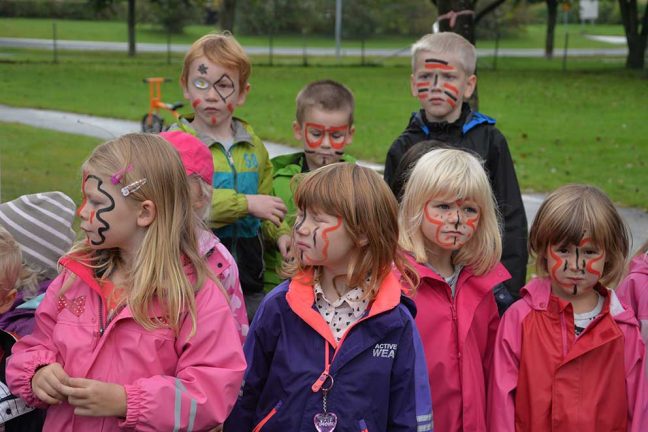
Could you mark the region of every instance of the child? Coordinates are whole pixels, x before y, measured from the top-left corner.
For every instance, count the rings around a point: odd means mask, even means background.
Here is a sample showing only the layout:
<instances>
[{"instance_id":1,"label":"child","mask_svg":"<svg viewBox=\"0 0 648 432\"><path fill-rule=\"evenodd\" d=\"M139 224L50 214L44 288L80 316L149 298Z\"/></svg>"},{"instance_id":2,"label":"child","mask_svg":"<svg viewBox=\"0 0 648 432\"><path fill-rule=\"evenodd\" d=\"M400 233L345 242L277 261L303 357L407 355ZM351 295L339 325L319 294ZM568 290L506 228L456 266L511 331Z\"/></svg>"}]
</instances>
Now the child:
<instances>
[{"instance_id":1,"label":"child","mask_svg":"<svg viewBox=\"0 0 648 432\"><path fill-rule=\"evenodd\" d=\"M58 275L58 261L71 247L76 235L72 228L76 206L71 198L62 192L44 192L35 194L21 196L12 201L0 204L0 225L6 229L21 248L24 262L15 290L11 290L5 297L6 303L0 312L0 328L22 337L31 333L34 325L35 310L49 284Z\"/></svg>"},{"instance_id":2,"label":"child","mask_svg":"<svg viewBox=\"0 0 648 432\"><path fill-rule=\"evenodd\" d=\"M7 388L5 374L6 360L11 353L11 347L16 343L16 337L10 333L0 329L0 430L4 432L18 431L22 432L41 431L45 413L41 410L35 410L27 405L25 401L11 394ZM22 256L19 245L7 230L0 226L0 309L4 312L11 306L16 293L16 285L19 281L23 269Z\"/></svg>"},{"instance_id":3,"label":"child","mask_svg":"<svg viewBox=\"0 0 648 432\"><path fill-rule=\"evenodd\" d=\"M86 240L78 243L61 262L64 271L51 284L37 312L35 332L17 342L7 365L7 378L10 389L33 406L48 407L44 430L52 431L115 431L122 428L157 430L205 430L222 423L232 407L245 365L233 319L220 285L213 280L197 245L195 218L191 210L186 176L177 153L160 137L144 134L128 134L97 147L83 166L83 200L78 210Z\"/></svg>"},{"instance_id":4,"label":"child","mask_svg":"<svg viewBox=\"0 0 648 432\"><path fill-rule=\"evenodd\" d=\"M536 259L536 269L540 276L531 280L522 291L524 297L510 308L503 317L497 335L489 399L489 426L492 431L646 431L645 350L636 320L631 310L623 308L614 292L604 287L620 277L629 245L627 228L609 198L599 190L589 185L566 185L551 193L540 206L530 231L529 250Z\"/></svg>"},{"instance_id":5,"label":"child","mask_svg":"<svg viewBox=\"0 0 648 432\"><path fill-rule=\"evenodd\" d=\"M215 169L213 185L215 190L212 199L209 226L231 252L237 262L248 314L250 320L263 297L263 247L260 226L262 221L268 226L264 231L284 254L290 242L288 225L281 225L287 209L280 198L270 196L272 188L272 168L267 151L262 140L256 136L248 123L233 116L235 108L244 104L250 89L249 79L251 68L250 61L240 45L230 33L206 35L194 42L185 57L180 82L186 99L190 101L194 111L193 117L183 118L173 127L195 135L208 146L213 156Z\"/></svg>"},{"instance_id":6,"label":"child","mask_svg":"<svg viewBox=\"0 0 648 432\"><path fill-rule=\"evenodd\" d=\"M386 157L384 177L390 186L394 181L394 171L403 155L409 148L418 142L433 139L446 142L453 147L470 150L480 156L483 161L503 219L503 249L502 262L513 277L506 285L513 296L518 297L519 290L525 283L527 259L526 241L527 237L527 220L513 163L506 140L495 126L495 120L480 113L472 111L466 101L475 89L477 78L474 74L476 65L476 51L473 45L456 33L445 32L425 35L412 46L412 60L411 93L421 103L421 110L413 114L406 130L394 141Z\"/></svg>"},{"instance_id":7,"label":"child","mask_svg":"<svg viewBox=\"0 0 648 432\"><path fill-rule=\"evenodd\" d=\"M486 398L487 382L492 364L493 345L499 320L498 309L492 292L493 287L508 279L510 275L499 261L502 248L494 198L486 174L477 158L465 151L454 149L435 149L422 156L414 168L405 188L399 217L401 246L412 254L410 260L421 277L414 299L417 309L416 324L423 341L435 415L435 430L444 432L471 431L486 431Z\"/></svg>"},{"instance_id":8,"label":"child","mask_svg":"<svg viewBox=\"0 0 648 432\"><path fill-rule=\"evenodd\" d=\"M639 249L629 264L628 273L616 290L617 295L622 302L632 307L635 312L635 315L640 324L642 337L644 342L648 344L648 240Z\"/></svg>"},{"instance_id":9,"label":"child","mask_svg":"<svg viewBox=\"0 0 648 432\"><path fill-rule=\"evenodd\" d=\"M225 431L300 431L304 430L333 431L401 431L432 430L429 391L420 342L409 308L411 302L401 295L401 285L391 270L392 264L404 271L405 263L397 248L397 204L388 187L374 171L353 164L337 163L320 168L305 176L296 191L297 220L293 230L293 261L284 267L292 279L284 282L268 295L257 313L244 347L248 364L244 384L236 405L225 426Z\"/></svg>"},{"instance_id":10,"label":"child","mask_svg":"<svg viewBox=\"0 0 648 432\"><path fill-rule=\"evenodd\" d=\"M350 90L342 84L331 80L320 80L306 85L298 94L296 100L296 119L292 125L295 138L302 143L304 150L301 152L278 156L272 159L273 169L273 195L281 198L287 208L286 223L290 226L294 225L296 211L293 196L295 185L292 181L294 177L338 161L354 163L355 159L344 152L346 147L351 144L355 129L353 125L354 97ZM266 248L264 259L266 267L264 278L265 292L278 285L283 280L277 273L284 258L274 245L270 244Z\"/></svg>"},{"instance_id":11,"label":"child","mask_svg":"<svg viewBox=\"0 0 648 432\"><path fill-rule=\"evenodd\" d=\"M208 218L211 206L213 170L213 160L208 148L194 136L180 131L160 132L161 136L171 143L178 153L185 169L189 182L191 206L200 219L205 222ZM239 280L238 268L234 259L227 249L212 232L201 228L198 235L200 252L206 256L210 268L222 284L229 297L229 305L236 322L238 332L243 344L249 328L249 324Z\"/></svg>"}]
</instances>

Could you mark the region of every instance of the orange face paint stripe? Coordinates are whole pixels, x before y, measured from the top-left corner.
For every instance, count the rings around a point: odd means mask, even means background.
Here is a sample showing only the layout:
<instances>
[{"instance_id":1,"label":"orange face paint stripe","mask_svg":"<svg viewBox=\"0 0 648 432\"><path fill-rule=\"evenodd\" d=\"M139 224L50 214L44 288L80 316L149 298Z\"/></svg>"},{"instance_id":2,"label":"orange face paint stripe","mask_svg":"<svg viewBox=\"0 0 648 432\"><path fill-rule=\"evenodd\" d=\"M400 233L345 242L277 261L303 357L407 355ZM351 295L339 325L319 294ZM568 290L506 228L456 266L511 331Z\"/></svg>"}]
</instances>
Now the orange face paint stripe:
<instances>
[{"instance_id":1,"label":"orange face paint stripe","mask_svg":"<svg viewBox=\"0 0 648 432\"><path fill-rule=\"evenodd\" d=\"M324 260L328 259L328 248L330 244L330 242L328 238L328 234L333 231L339 228L342 224L342 218L339 216L337 216L337 224L334 226L327 228L322 231L322 238L324 242L324 244L322 252L323 258Z\"/></svg>"},{"instance_id":2,"label":"orange face paint stripe","mask_svg":"<svg viewBox=\"0 0 648 432\"><path fill-rule=\"evenodd\" d=\"M563 259L557 255L555 253L551 248L549 245L548 249L548 252L551 256L556 262L552 268L551 267L550 272L555 282L564 287L570 287L573 285L571 284L566 284L559 282L558 281L558 277L556 273L559 268L565 263Z\"/></svg>"},{"instance_id":3,"label":"orange face paint stripe","mask_svg":"<svg viewBox=\"0 0 648 432\"><path fill-rule=\"evenodd\" d=\"M431 223L438 226L435 236L436 241L441 245L448 246L452 246L455 244L452 242L445 242L440 239L440 228L443 224L443 222L434 218L428 213L429 201L425 204L424 209L424 214L427 220Z\"/></svg>"},{"instance_id":4,"label":"orange face paint stripe","mask_svg":"<svg viewBox=\"0 0 648 432\"><path fill-rule=\"evenodd\" d=\"M194 109L203 102L202 101L201 99L196 99L192 102L192 106Z\"/></svg>"},{"instance_id":5,"label":"orange face paint stripe","mask_svg":"<svg viewBox=\"0 0 648 432\"><path fill-rule=\"evenodd\" d=\"M451 71L455 71L455 68L451 66L441 64L437 64L433 63L434 64L425 64L425 69L434 70Z\"/></svg>"},{"instance_id":6,"label":"orange face paint stripe","mask_svg":"<svg viewBox=\"0 0 648 432\"><path fill-rule=\"evenodd\" d=\"M458 95L459 91L460 90L456 87L450 84L444 82L443 87L451 91L457 95Z\"/></svg>"},{"instance_id":7,"label":"orange face paint stripe","mask_svg":"<svg viewBox=\"0 0 648 432\"><path fill-rule=\"evenodd\" d=\"M597 258L589 259L586 266L586 270L590 273L600 278L602 274L598 271L593 269L592 266L603 258L603 254L601 253ZM581 247L590 242L591 242L591 238L583 238L579 244L579 247Z\"/></svg>"}]
</instances>

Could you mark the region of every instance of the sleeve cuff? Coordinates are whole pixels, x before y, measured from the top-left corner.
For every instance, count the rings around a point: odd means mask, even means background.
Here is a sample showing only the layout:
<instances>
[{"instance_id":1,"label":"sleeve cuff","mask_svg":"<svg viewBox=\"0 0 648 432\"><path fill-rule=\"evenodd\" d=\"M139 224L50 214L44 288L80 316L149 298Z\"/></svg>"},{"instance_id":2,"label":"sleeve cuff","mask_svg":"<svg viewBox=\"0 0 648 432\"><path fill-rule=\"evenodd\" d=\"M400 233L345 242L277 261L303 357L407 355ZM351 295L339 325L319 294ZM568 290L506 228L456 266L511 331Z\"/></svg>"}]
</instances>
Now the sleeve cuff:
<instances>
[{"instance_id":1,"label":"sleeve cuff","mask_svg":"<svg viewBox=\"0 0 648 432\"><path fill-rule=\"evenodd\" d=\"M122 421L119 422L119 427L126 428L135 428L138 422L143 406L142 390L140 386L136 385L124 385L127 397L127 409L126 418Z\"/></svg>"}]
</instances>

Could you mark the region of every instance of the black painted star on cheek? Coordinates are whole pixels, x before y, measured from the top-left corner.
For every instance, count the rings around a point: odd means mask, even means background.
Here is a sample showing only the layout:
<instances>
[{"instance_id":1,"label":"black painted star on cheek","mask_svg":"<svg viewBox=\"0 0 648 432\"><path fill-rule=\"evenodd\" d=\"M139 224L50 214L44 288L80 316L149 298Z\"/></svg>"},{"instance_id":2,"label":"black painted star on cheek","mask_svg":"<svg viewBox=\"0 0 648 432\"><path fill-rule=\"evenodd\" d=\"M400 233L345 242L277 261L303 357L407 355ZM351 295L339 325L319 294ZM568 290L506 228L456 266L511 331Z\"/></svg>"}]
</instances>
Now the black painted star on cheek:
<instances>
[{"instance_id":1,"label":"black painted star on cheek","mask_svg":"<svg viewBox=\"0 0 648 432\"><path fill-rule=\"evenodd\" d=\"M208 68L206 65L202 64L201 63L198 67L198 70L200 74L205 75L207 74Z\"/></svg>"}]
</instances>

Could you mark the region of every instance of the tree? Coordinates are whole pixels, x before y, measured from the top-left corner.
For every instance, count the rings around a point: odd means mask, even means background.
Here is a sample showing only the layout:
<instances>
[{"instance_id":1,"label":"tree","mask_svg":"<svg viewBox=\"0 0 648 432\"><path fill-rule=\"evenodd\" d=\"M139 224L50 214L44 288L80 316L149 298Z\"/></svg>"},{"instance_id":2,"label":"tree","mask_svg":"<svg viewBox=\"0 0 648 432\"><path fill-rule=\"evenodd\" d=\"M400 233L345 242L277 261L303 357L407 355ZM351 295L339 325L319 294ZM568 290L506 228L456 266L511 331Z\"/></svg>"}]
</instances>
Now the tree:
<instances>
[{"instance_id":1,"label":"tree","mask_svg":"<svg viewBox=\"0 0 648 432\"><path fill-rule=\"evenodd\" d=\"M648 3L646 4L641 24L639 18L639 10L637 0L619 0L620 9L628 47L628 55L626 61L626 67L632 69L643 69L644 65L644 56L646 51L648 36Z\"/></svg>"},{"instance_id":2,"label":"tree","mask_svg":"<svg viewBox=\"0 0 648 432\"><path fill-rule=\"evenodd\" d=\"M227 30L233 33L234 31L235 18L236 4L236 0L223 0L221 4L220 12L219 17L220 26L222 30Z\"/></svg>"},{"instance_id":3,"label":"tree","mask_svg":"<svg viewBox=\"0 0 648 432\"><path fill-rule=\"evenodd\" d=\"M128 55L132 57L136 55L136 36L135 32L136 24L136 8L135 6L136 0L128 0L128 14L127 18L128 38ZM92 4L97 11L112 6L116 0L88 0L90 4Z\"/></svg>"},{"instance_id":4,"label":"tree","mask_svg":"<svg viewBox=\"0 0 648 432\"><path fill-rule=\"evenodd\" d=\"M555 33L557 18L558 0L546 0L547 10L547 30L545 44L545 58L552 58L553 56Z\"/></svg>"}]
</instances>

